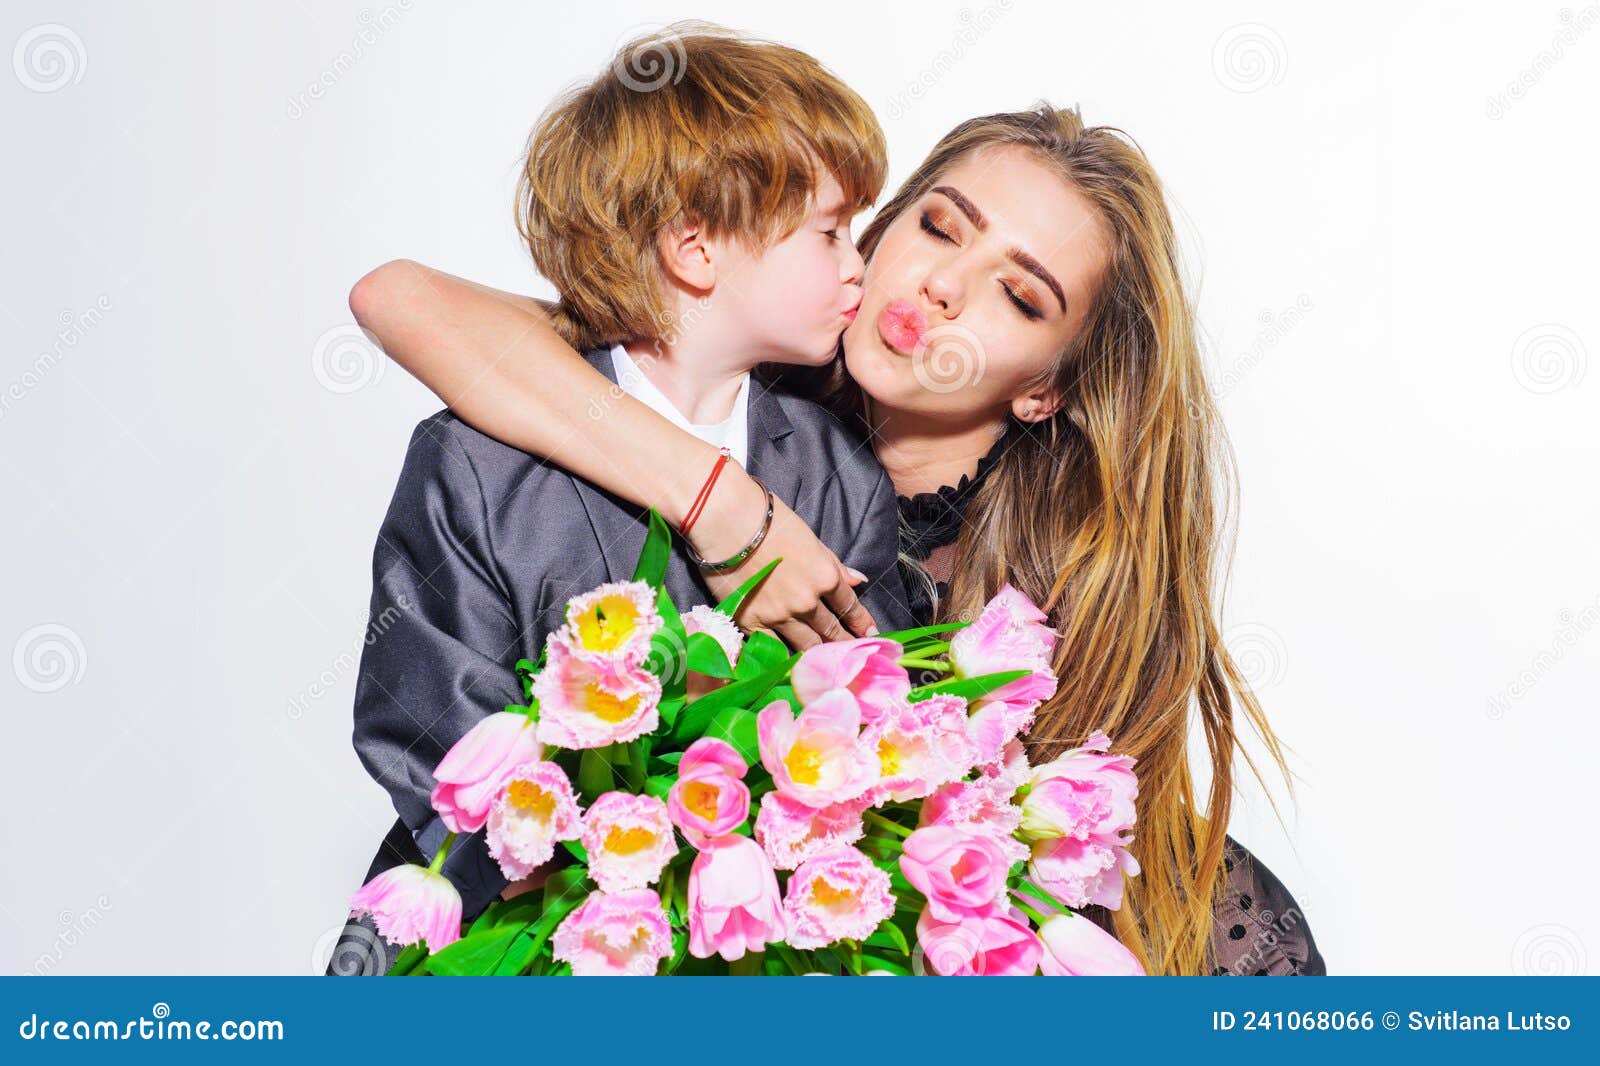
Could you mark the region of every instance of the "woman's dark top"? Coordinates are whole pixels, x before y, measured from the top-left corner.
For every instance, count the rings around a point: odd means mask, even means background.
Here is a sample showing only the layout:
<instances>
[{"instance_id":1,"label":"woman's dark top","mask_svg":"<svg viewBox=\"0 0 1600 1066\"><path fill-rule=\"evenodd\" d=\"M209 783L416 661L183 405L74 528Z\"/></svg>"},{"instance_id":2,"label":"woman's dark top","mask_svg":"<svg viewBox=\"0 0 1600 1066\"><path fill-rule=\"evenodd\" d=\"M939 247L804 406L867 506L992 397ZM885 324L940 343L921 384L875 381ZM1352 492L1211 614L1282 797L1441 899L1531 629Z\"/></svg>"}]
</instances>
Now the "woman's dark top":
<instances>
[{"instance_id":1,"label":"woman's dark top","mask_svg":"<svg viewBox=\"0 0 1600 1066\"><path fill-rule=\"evenodd\" d=\"M1244 847L1228 836L1223 854L1228 884L1215 909L1213 938L1214 966L1211 975L1326 975L1325 961L1316 946L1303 912L1282 882ZM967 508L987 474L996 466L1010 438L1004 435L980 461L974 474L963 476L957 484L899 499L902 553L921 564L936 550L956 543ZM928 580L923 574L906 574L913 612L923 625L932 620L934 603L927 593ZM1108 928L1109 915L1085 913ZM935 582L939 597L946 595L946 582Z\"/></svg>"}]
</instances>

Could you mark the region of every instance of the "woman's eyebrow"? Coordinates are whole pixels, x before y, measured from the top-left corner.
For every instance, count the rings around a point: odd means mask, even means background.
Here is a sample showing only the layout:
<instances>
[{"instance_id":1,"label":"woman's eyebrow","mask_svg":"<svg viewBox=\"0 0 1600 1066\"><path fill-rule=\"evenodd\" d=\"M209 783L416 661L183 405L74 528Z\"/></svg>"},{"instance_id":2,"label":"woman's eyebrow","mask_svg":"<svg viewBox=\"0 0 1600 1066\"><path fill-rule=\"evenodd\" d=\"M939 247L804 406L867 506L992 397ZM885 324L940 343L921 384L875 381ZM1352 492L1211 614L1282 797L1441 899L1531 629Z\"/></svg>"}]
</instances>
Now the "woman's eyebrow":
<instances>
[{"instance_id":1,"label":"woman's eyebrow","mask_svg":"<svg viewBox=\"0 0 1600 1066\"><path fill-rule=\"evenodd\" d=\"M1033 256L1018 247L1008 250L1007 257L1025 270L1034 275L1050 289L1064 313L1066 309L1066 301L1062 287L1043 265ZM960 191L950 186L942 185L929 190L947 198L966 216L973 226L981 232L987 229L987 223L980 209Z\"/></svg>"}]
</instances>

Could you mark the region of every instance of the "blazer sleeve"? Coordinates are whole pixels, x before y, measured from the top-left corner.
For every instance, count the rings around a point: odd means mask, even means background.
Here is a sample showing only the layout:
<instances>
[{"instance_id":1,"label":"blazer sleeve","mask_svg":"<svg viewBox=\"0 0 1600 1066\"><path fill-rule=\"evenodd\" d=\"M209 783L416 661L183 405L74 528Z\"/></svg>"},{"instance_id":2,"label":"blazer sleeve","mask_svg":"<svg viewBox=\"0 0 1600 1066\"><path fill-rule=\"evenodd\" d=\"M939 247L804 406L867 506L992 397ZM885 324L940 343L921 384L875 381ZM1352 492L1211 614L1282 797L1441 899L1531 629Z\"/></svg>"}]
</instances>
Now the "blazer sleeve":
<instances>
[{"instance_id":1,"label":"blazer sleeve","mask_svg":"<svg viewBox=\"0 0 1600 1066\"><path fill-rule=\"evenodd\" d=\"M522 687L511 665L521 656L521 635L488 541L488 511L473 463L446 423L436 418L423 421L413 434L399 481L374 547L371 610L356 690L353 741L362 765L385 790L424 857L433 856L447 831L431 807L432 771L452 745L485 716L522 702ZM463 895L464 915L475 916L508 883L488 854L481 831L458 840L443 870Z\"/></svg>"}]
</instances>

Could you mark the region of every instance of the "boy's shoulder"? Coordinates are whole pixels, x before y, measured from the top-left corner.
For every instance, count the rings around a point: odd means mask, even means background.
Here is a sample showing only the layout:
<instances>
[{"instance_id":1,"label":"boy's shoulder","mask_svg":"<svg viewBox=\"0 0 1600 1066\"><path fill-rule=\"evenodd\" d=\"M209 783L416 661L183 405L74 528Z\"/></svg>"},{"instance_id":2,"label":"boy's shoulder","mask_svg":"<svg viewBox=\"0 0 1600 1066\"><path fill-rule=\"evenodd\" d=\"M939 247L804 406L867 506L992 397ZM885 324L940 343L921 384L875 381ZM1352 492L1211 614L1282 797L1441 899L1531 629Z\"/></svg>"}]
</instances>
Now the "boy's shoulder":
<instances>
[{"instance_id":1,"label":"boy's shoulder","mask_svg":"<svg viewBox=\"0 0 1600 1066\"><path fill-rule=\"evenodd\" d=\"M771 390L769 394L789 421L806 466L813 470L824 470L845 483L874 485L884 471L864 433L850 425L819 403L785 391L781 385L774 386L757 381L754 385Z\"/></svg>"}]
</instances>

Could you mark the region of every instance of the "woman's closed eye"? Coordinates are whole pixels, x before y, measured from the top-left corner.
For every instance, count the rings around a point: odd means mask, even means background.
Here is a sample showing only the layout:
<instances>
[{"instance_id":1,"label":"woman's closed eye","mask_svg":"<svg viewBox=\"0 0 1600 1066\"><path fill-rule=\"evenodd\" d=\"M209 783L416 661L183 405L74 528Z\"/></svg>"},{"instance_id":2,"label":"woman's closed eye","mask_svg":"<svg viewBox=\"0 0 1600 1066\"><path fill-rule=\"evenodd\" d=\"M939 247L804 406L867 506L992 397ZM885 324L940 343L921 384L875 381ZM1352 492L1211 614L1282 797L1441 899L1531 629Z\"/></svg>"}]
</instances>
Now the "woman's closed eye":
<instances>
[{"instance_id":1,"label":"woman's closed eye","mask_svg":"<svg viewBox=\"0 0 1600 1066\"><path fill-rule=\"evenodd\" d=\"M1011 284L1003 280L998 283L1013 306L1027 319L1031 321L1043 318L1044 314L1035 304L1027 299ZM935 220L930 212L923 211L920 218L921 228L936 239L948 243L956 243L955 238Z\"/></svg>"}]
</instances>

